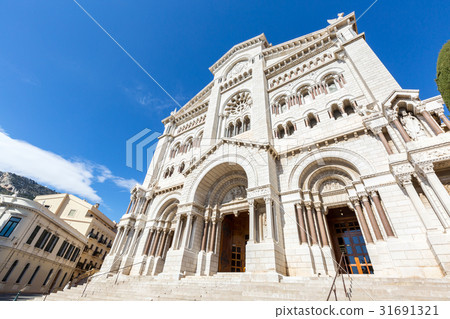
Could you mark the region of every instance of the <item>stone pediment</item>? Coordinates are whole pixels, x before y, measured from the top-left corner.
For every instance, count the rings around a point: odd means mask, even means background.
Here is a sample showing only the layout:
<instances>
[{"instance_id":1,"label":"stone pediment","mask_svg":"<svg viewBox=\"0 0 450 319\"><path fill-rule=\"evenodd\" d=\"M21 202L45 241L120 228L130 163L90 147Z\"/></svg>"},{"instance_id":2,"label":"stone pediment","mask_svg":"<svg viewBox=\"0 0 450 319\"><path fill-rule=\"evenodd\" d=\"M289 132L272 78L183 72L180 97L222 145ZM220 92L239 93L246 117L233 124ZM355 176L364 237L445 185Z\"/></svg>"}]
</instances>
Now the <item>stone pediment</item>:
<instances>
[{"instance_id":1,"label":"stone pediment","mask_svg":"<svg viewBox=\"0 0 450 319\"><path fill-rule=\"evenodd\" d=\"M238 52L247 48L254 45L262 43L265 48L269 47L270 45L267 41L266 37L265 36L263 32L262 34L250 39L240 43L234 46L226 53L215 63L208 69L214 74L217 70L218 69L228 61Z\"/></svg>"}]
</instances>

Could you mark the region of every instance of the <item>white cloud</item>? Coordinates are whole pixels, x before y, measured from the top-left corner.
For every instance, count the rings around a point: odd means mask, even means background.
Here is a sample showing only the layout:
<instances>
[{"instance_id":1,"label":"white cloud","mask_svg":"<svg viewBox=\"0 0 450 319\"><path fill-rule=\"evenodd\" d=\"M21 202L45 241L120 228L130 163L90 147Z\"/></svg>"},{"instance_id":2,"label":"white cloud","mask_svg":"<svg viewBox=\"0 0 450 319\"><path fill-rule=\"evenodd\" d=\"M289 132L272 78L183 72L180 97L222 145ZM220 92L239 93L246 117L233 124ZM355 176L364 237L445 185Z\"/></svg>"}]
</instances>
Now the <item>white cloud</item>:
<instances>
[{"instance_id":1,"label":"white cloud","mask_svg":"<svg viewBox=\"0 0 450 319\"><path fill-rule=\"evenodd\" d=\"M134 179L126 179L113 175L109 169L104 166L90 162L81 160L73 161L68 160L54 153L41 149L26 142L11 138L0 128L0 170L12 172L35 180L40 183L52 188L54 188L58 191L71 193L94 202L101 202L101 199L91 185L94 182L104 182L109 179L119 187L129 189L137 183Z\"/></svg>"}]
</instances>

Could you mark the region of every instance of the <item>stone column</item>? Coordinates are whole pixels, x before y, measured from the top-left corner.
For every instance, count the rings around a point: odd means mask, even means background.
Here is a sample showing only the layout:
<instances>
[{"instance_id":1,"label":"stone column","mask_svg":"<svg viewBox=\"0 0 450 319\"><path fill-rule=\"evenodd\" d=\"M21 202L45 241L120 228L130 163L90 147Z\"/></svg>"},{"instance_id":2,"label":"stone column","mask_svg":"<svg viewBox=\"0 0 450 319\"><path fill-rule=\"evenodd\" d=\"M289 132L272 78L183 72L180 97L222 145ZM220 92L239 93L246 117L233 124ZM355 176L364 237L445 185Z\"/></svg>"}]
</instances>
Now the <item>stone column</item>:
<instances>
[{"instance_id":1,"label":"stone column","mask_svg":"<svg viewBox=\"0 0 450 319\"><path fill-rule=\"evenodd\" d=\"M382 235L375 217L370 203L367 195L363 195L362 198L362 202L365 208L369 218L371 224L375 234L376 239L379 240L383 240L383 236Z\"/></svg>"},{"instance_id":2,"label":"stone column","mask_svg":"<svg viewBox=\"0 0 450 319\"><path fill-rule=\"evenodd\" d=\"M265 197L264 200L265 200L266 208L266 216L267 220L268 228L267 238L272 239L273 239L273 229L274 225L273 222L272 203L272 199L269 197Z\"/></svg>"},{"instance_id":3,"label":"stone column","mask_svg":"<svg viewBox=\"0 0 450 319\"><path fill-rule=\"evenodd\" d=\"M142 211L141 210L141 214L145 214L149 204L151 200L149 197L146 201L146 202Z\"/></svg>"},{"instance_id":4,"label":"stone column","mask_svg":"<svg viewBox=\"0 0 450 319\"><path fill-rule=\"evenodd\" d=\"M398 118L394 118L393 121L394 124L397 129L400 133L400 134L405 142L410 142L411 140L410 136L408 135L403 126L399 121Z\"/></svg>"},{"instance_id":5,"label":"stone column","mask_svg":"<svg viewBox=\"0 0 450 319\"><path fill-rule=\"evenodd\" d=\"M302 207L301 203L300 203L295 204L295 205L297 216L300 236L301 244L308 243L306 231L305 223L304 223Z\"/></svg>"},{"instance_id":6,"label":"stone column","mask_svg":"<svg viewBox=\"0 0 450 319\"><path fill-rule=\"evenodd\" d=\"M154 228L150 229L145 246L143 250L143 255L147 256L149 252L150 246L154 233Z\"/></svg>"},{"instance_id":7,"label":"stone column","mask_svg":"<svg viewBox=\"0 0 450 319\"><path fill-rule=\"evenodd\" d=\"M437 176L434 171L433 162L426 162L418 165L421 171L428 181L433 190L436 194L438 196L439 200L447 213L450 217L450 197L447 191Z\"/></svg>"},{"instance_id":8,"label":"stone column","mask_svg":"<svg viewBox=\"0 0 450 319\"><path fill-rule=\"evenodd\" d=\"M215 241L216 231L216 219L213 219L211 227L212 227L212 229L209 242L209 252L214 252Z\"/></svg>"},{"instance_id":9,"label":"stone column","mask_svg":"<svg viewBox=\"0 0 450 319\"><path fill-rule=\"evenodd\" d=\"M373 240L363 213L360 203L359 199L355 198L351 200L353 205L357 213L359 222L361 226L364 235L367 240L367 243L373 243Z\"/></svg>"},{"instance_id":10,"label":"stone column","mask_svg":"<svg viewBox=\"0 0 450 319\"><path fill-rule=\"evenodd\" d=\"M254 243L255 241L255 211L254 207L255 203L254 199L250 199L249 201L248 199L249 207L249 241L250 243Z\"/></svg>"},{"instance_id":11,"label":"stone column","mask_svg":"<svg viewBox=\"0 0 450 319\"><path fill-rule=\"evenodd\" d=\"M320 203L315 205L316 213L319 229L322 246L329 246L328 240L324 223L323 216L323 211L321 206Z\"/></svg>"},{"instance_id":12,"label":"stone column","mask_svg":"<svg viewBox=\"0 0 450 319\"><path fill-rule=\"evenodd\" d=\"M185 232L182 241L182 248L186 248L188 243L192 226L192 221L193 217L191 213L188 213L186 221Z\"/></svg>"},{"instance_id":13,"label":"stone column","mask_svg":"<svg viewBox=\"0 0 450 319\"><path fill-rule=\"evenodd\" d=\"M443 132L441 128L436 122L427 110L423 109L420 113L424 116L425 120L432 129L436 135L443 133Z\"/></svg>"},{"instance_id":14,"label":"stone column","mask_svg":"<svg viewBox=\"0 0 450 319\"><path fill-rule=\"evenodd\" d=\"M153 245L150 255L151 256L155 256L156 251L158 246L158 242L162 231L163 230L159 229L156 232L156 236L153 242L154 242Z\"/></svg>"},{"instance_id":15,"label":"stone column","mask_svg":"<svg viewBox=\"0 0 450 319\"><path fill-rule=\"evenodd\" d=\"M406 174L402 174L396 176L399 181L404 188L408 195L420 219L424 225L426 229L432 229L434 228L430 220L425 216L424 216L427 210L426 209L416 190L413 185L411 176L410 172Z\"/></svg>"},{"instance_id":16,"label":"stone column","mask_svg":"<svg viewBox=\"0 0 450 319\"><path fill-rule=\"evenodd\" d=\"M175 232L173 237L174 239L174 250L178 249L179 241L179 236L181 229L180 229L182 224L181 215L178 215L177 213L177 217L178 217L175 229Z\"/></svg>"},{"instance_id":17,"label":"stone column","mask_svg":"<svg viewBox=\"0 0 450 319\"><path fill-rule=\"evenodd\" d=\"M205 251L206 247L206 242L208 233L209 223L209 219L205 218L204 221L204 227L201 246L201 251Z\"/></svg>"},{"instance_id":18,"label":"stone column","mask_svg":"<svg viewBox=\"0 0 450 319\"><path fill-rule=\"evenodd\" d=\"M122 235L123 237L124 228L120 226L118 234L115 239L111 248L111 253L115 253L117 249L118 243L120 242Z\"/></svg>"},{"instance_id":19,"label":"stone column","mask_svg":"<svg viewBox=\"0 0 450 319\"><path fill-rule=\"evenodd\" d=\"M373 131L378 137L381 141L388 154L391 155L393 154L393 152L387 140L382 131L382 129L380 126L379 128L375 128Z\"/></svg>"},{"instance_id":20,"label":"stone column","mask_svg":"<svg viewBox=\"0 0 450 319\"><path fill-rule=\"evenodd\" d=\"M438 114L439 117L444 123L447 128L450 129L450 121L444 113L443 111L440 111Z\"/></svg>"},{"instance_id":21,"label":"stone column","mask_svg":"<svg viewBox=\"0 0 450 319\"><path fill-rule=\"evenodd\" d=\"M307 211L307 216L309 229L309 233L311 240L311 244L313 245L318 243L317 236L314 223L312 211L312 206L311 202L306 202L304 203Z\"/></svg>"},{"instance_id":22,"label":"stone column","mask_svg":"<svg viewBox=\"0 0 450 319\"><path fill-rule=\"evenodd\" d=\"M133 236L128 247L126 248L126 252L127 254L132 253L133 249L139 234L139 229L135 228L134 231Z\"/></svg>"},{"instance_id":23,"label":"stone column","mask_svg":"<svg viewBox=\"0 0 450 319\"><path fill-rule=\"evenodd\" d=\"M168 232L167 228L166 230L163 231L163 236L160 242L157 257L161 257L162 255L163 250L164 248L165 242L167 238Z\"/></svg>"},{"instance_id":24,"label":"stone column","mask_svg":"<svg viewBox=\"0 0 450 319\"><path fill-rule=\"evenodd\" d=\"M129 211L133 201L133 197L131 197L130 200L128 207L125 214L128 214Z\"/></svg>"},{"instance_id":25,"label":"stone column","mask_svg":"<svg viewBox=\"0 0 450 319\"><path fill-rule=\"evenodd\" d=\"M122 237L121 235L120 242L118 244L116 253L121 254L121 252L125 242L126 242L128 235L129 227L127 226L123 226L124 231L123 232Z\"/></svg>"},{"instance_id":26,"label":"stone column","mask_svg":"<svg viewBox=\"0 0 450 319\"><path fill-rule=\"evenodd\" d=\"M388 237L393 237L395 236L388 220L385 212L381 204L381 202L378 194L375 190L371 192L371 197L374 203L379 216L380 216L381 221Z\"/></svg>"}]
</instances>

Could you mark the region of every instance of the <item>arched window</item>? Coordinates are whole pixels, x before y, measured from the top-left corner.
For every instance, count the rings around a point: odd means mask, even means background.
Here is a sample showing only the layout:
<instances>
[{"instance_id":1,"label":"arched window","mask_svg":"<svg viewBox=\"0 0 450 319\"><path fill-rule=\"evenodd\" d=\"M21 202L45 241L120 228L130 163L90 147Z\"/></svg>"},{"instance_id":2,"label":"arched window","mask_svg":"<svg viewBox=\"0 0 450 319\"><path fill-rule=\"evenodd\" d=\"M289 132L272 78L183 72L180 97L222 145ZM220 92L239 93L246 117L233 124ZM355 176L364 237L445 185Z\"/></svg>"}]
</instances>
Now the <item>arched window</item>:
<instances>
[{"instance_id":1,"label":"arched window","mask_svg":"<svg viewBox=\"0 0 450 319\"><path fill-rule=\"evenodd\" d=\"M172 150L170 156L172 158L176 157L180 151L180 143L177 143Z\"/></svg>"},{"instance_id":2,"label":"arched window","mask_svg":"<svg viewBox=\"0 0 450 319\"><path fill-rule=\"evenodd\" d=\"M355 113L355 111L349 100L345 100L343 104L344 104L344 112L348 115Z\"/></svg>"},{"instance_id":3,"label":"arched window","mask_svg":"<svg viewBox=\"0 0 450 319\"><path fill-rule=\"evenodd\" d=\"M232 123L231 122L228 126L227 138L228 137L233 137L234 135L234 124Z\"/></svg>"},{"instance_id":4,"label":"arched window","mask_svg":"<svg viewBox=\"0 0 450 319\"><path fill-rule=\"evenodd\" d=\"M331 77L326 80L326 85L329 93L333 93L333 92L337 91L338 87L337 89L336 83L334 79L334 78Z\"/></svg>"},{"instance_id":5,"label":"arched window","mask_svg":"<svg viewBox=\"0 0 450 319\"><path fill-rule=\"evenodd\" d=\"M279 100L279 112L280 114L284 113L287 109L287 105L285 97L284 97Z\"/></svg>"},{"instance_id":6,"label":"arched window","mask_svg":"<svg viewBox=\"0 0 450 319\"><path fill-rule=\"evenodd\" d=\"M312 128L317 125L318 122L317 121L316 116L315 118L314 114L310 113L308 115L308 122L310 127Z\"/></svg>"},{"instance_id":7,"label":"arched window","mask_svg":"<svg viewBox=\"0 0 450 319\"><path fill-rule=\"evenodd\" d=\"M197 137L195 143L194 142L194 147L200 147L201 145L201 143L203 135L203 130Z\"/></svg>"},{"instance_id":8,"label":"arched window","mask_svg":"<svg viewBox=\"0 0 450 319\"><path fill-rule=\"evenodd\" d=\"M185 163L183 162L182 162L179 167L179 173L182 173L183 172L185 167Z\"/></svg>"},{"instance_id":9,"label":"arched window","mask_svg":"<svg viewBox=\"0 0 450 319\"><path fill-rule=\"evenodd\" d=\"M289 136L293 134L295 130L295 128L293 124L290 121L286 123L286 134Z\"/></svg>"},{"instance_id":10,"label":"arched window","mask_svg":"<svg viewBox=\"0 0 450 319\"><path fill-rule=\"evenodd\" d=\"M334 104L333 104L331 108L331 112L334 119L337 120L337 119L342 117L342 114L340 109L339 109L338 105Z\"/></svg>"},{"instance_id":11,"label":"arched window","mask_svg":"<svg viewBox=\"0 0 450 319\"><path fill-rule=\"evenodd\" d=\"M193 141L191 137L190 140L189 138L185 145L184 151L185 153L189 152L192 148L193 144Z\"/></svg>"},{"instance_id":12,"label":"arched window","mask_svg":"<svg viewBox=\"0 0 450 319\"><path fill-rule=\"evenodd\" d=\"M312 97L308 89L306 88L305 88L300 91L300 95L299 97L301 101L301 104L306 104L312 102Z\"/></svg>"},{"instance_id":13,"label":"arched window","mask_svg":"<svg viewBox=\"0 0 450 319\"><path fill-rule=\"evenodd\" d=\"M285 134L285 130L283 126L280 124L279 126L278 124L277 131L277 135L279 139L284 138Z\"/></svg>"},{"instance_id":14,"label":"arched window","mask_svg":"<svg viewBox=\"0 0 450 319\"><path fill-rule=\"evenodd\" d=\"M239 118L236 122L235 133L235 135L238 135L242 133L242 123L240 119Z\"/></svg>"},{"instance_id":15,"label":"arched window","mask_svg":"<svg viewBox=\"0 0 450 319\"><path fill-rule=\"evenodd\" d=\"M250 118L247 116L245 116L244 119L244 132L250 130Z\"/></svg>"}]
</instances>

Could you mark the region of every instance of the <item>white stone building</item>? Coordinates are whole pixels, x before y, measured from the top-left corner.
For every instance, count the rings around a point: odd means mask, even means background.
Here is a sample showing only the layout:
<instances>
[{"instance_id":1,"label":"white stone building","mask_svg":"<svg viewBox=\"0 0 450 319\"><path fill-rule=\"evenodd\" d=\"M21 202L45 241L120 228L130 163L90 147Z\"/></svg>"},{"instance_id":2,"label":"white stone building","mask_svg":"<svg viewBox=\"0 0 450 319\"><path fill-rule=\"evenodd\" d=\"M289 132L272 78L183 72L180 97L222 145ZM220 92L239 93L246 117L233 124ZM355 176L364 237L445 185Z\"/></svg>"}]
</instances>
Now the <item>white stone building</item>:
<instances>
[{"instance_id":1,"label":"white stone building","mask_svg":"<svg viewBox=\"0 0 450 319\"><path fill-rule=\"evenodd\" d=\"M182 108L163 120L165 127L144 182L133 189L129 207L118 225L118 235L102 267L102 271L119 271L125 275L170 277L214 275L219 272L244 272L260 278L277 278L281 276L323 276L335 274L343 251L345 257L340 267L353 274L368 274L381 277L442 277L448 275L450 268L450 197L448 192L450 179L450 123L443 113L443 103L440 96L424 100L419 99L419 90L402 89L365 41L365 33L358 33L354 13L328 21L329 25L323 29L278 45L270 45L263 34L234 46L210 68L215 78Z\"/></svg>"},{"instance_id":2,"label":"white stone building","mask_svg":"<svg viewBox=\"0 0 450 319\"><path fill-rule=\"evenodd\" d=\"M64 221L55 215L42 205L34 201L20 197L0 195L0 293L16 293L20 291L27 293L45 293L62 290L71 278L80 255L87 242L86 238Z\"/></svg>"}]
</instances>

